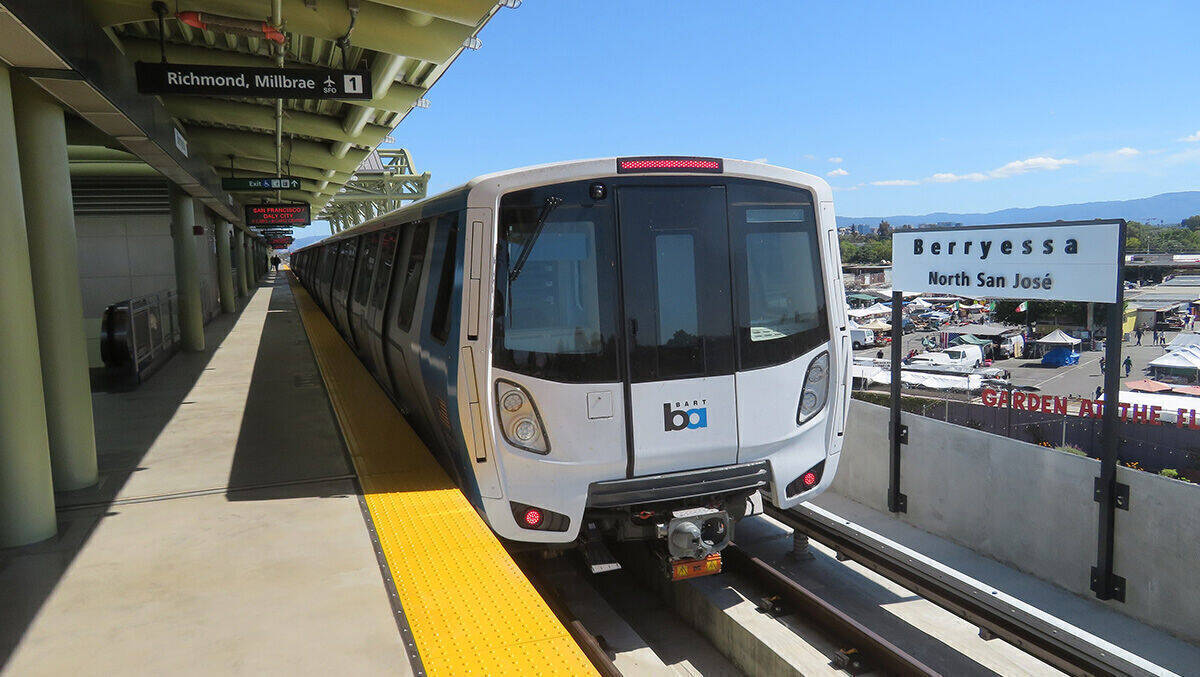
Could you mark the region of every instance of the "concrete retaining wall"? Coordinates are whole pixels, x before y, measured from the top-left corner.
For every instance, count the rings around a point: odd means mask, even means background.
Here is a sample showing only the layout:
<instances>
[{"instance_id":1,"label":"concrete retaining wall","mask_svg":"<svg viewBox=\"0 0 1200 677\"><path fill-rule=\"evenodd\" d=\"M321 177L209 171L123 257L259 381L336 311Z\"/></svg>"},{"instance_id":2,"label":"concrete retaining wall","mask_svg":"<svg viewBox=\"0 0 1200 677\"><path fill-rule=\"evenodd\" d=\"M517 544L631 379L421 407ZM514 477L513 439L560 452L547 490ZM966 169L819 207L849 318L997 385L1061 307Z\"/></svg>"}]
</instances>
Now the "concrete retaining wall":
<instances>
[{"instance_id":1,"label":"concrete retaining wall","mask_svg":"<svg viewBox=\"0 0 1200 677\"><path fill-rule=\"evenodd\" d=\"M1093 501L1093 479L1100 473L1098 461L932 419L904 413L910 441L903 451L901 490L907 495L908 511L897 518L1090 598L1090 568L1095 564L1098 504ZM1127 579L1126 603L1106 602L1114 608L1194 642L1200 640L1200 588L1194 585L1196 565L1200 565L1200 487L1120 467L1118 481L1130 484L1131 510L1117 512L1115 572ZM855 400L852 404L847 435L832 491L886 513L888 454L888 408Z\"/></svg>"}]
</instances>

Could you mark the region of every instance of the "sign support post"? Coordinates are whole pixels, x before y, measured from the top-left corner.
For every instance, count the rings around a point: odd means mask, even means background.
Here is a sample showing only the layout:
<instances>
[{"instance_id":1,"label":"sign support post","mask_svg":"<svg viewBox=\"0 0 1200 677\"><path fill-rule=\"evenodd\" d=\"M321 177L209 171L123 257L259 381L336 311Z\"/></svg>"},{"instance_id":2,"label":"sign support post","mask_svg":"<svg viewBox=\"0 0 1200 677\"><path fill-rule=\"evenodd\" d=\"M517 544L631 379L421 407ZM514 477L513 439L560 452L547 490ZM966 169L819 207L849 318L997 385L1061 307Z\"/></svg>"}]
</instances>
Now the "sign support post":
<instances>
[{"instance_id":1,"label":"sign support post","mask_svg":"<svg viewBox=\"0 0 1200 677\"><path fill-rule=\"evenodd\" d=\"M1105 344L1106 366L1104 373L1104 401L1102 427L1103 452L1100 476L1095 480L1094 499L1100 504L1097 549L1097 565L1091 569L1090 586L1098 599L1105 600L1112 599L1125 602L1125 579L1113 572L1116 508L1129 509L1128 485L1117 483L1116 476L1120 442L1117 431L1120 393L1120 377L1124 311L1124 275L1125 223L1121 221L1118 249L1117 284L1116 302L1109 306Z\"/></svg>"},{"instance_id":2,"label":"sign support post","mask_svg":"<svg viewBox=\"0 0 1200 677\"><path fill-rule=\"evenodd\" d=\"M891 325L892 345L891 343L890 425L889 484L887 502L889 511L894 513L907 511L906 496L900 492L900 478L901 444L907 443L907 428L901 423L902 357L903 323L903 293L899 291L892 291Z\"/></svg>"}]
</instances>

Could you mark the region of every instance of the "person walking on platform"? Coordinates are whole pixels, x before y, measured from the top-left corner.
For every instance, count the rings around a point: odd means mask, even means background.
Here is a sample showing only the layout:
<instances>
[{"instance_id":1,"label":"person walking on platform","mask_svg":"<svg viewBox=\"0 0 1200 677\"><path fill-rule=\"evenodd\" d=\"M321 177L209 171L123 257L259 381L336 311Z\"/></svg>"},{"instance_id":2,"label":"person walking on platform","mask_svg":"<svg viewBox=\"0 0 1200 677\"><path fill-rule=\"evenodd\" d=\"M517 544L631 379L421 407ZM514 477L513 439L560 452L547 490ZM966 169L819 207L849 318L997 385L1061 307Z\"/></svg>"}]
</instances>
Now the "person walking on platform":
<instances>
[{"instance_id":1,"label":"person walking on platform","mask_svg":"<svg viewBox=\"0 0 1200 677\"><path fill-rule=\"evenodd\" d=\"M281 262L281 259L277 255L273 255L271 259L271 263L273 267L275 272L278 273L278 269Z\"/></svg>"},{"instance_id":2,"label":"person walking on platform","mask_svg":"<svg viewBox=\"0 0 1200 677\"><path fill-rule=\"evenodd\" d=\"M1142 328L1138 327L1135 331L1136 341L1136 345L1140 346L1142 341L1143 333Z\"/></svg>"},{"instance_id":3,"label":"person walking on platform","mask_svg":"<svg viewBox=\"0 0 1200 677\"><path fill-rule=\"evenodd\" d=\"M1126 356L1123 362L1126 377L1129 377L1131 372L1132 366L1132 362L1130 357Z\"/></svg>"},{"instance_id":4,"label":"person walking on platform","mask_svg":"<svg viewBox=\"0 0 1200 677\"><path fill-rule=\"evenodd\" d=\"M1099 385L1096 387L1094 399L1098 401L1103 393L1103 388Z\"/></svg>"}]
</instances>

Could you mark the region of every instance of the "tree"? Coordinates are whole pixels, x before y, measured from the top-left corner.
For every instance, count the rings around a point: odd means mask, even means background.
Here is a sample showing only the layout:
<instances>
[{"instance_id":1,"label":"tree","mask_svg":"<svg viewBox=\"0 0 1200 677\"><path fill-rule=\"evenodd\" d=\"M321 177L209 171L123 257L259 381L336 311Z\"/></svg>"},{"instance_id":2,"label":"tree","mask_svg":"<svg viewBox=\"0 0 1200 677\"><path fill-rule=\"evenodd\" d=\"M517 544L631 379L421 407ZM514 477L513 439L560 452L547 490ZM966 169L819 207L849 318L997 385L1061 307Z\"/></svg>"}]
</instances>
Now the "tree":
<instances>
[{"instance_id":1,"label":"tree","mask_svg":"<svg viewBox=\"0 0 1200 677\"><path fill-rule=\"evenodd\" d=\"M888 221L883 220L879 223L877 231L879 236L882 237L890 236L893 232L891 225Z\"/></svg>"},{"instance_id":2,"label":"tree","mask_svg":"<svg viewBox=\"0 0 1200 677\"><path fill-rule=\"evenodd\" d=\"M841 262L852 262L859 248L854 244L844 239L840 241Z\"/></svg>"},{"instance_id":3,"label":"tree","mask_svg":"<svg viewBox=\"0 0 1200 677\"><path fill-rule=\"evenodd\" d=\"M1200 215L1194 215L1184 219L1181 223L1182 226L1193 232L1200 230Z\"/></svg>"}]
</instances>

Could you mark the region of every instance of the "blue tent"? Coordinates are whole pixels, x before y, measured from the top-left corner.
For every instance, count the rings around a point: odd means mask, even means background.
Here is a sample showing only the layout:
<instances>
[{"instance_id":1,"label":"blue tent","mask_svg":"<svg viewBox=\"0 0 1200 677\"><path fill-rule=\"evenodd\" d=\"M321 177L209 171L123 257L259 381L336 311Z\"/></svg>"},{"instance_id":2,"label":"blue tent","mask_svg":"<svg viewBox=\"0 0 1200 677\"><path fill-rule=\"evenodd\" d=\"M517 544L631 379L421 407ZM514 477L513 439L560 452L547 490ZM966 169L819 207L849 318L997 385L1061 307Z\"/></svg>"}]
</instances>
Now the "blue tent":
<instances>
[{"instance_id":1,"label":"blue tent","mask_svg":"<svg viewBox=\"0 0 1200 677\"><path fill-rule=\"evenodd\" d=\"M1071 347L1058 347L1050 350L1044 355L1041 361L1043 365L1056 367L1074 365L1078 363L1081 354L1075 352Z\"/></svg>"}]
</instances>

